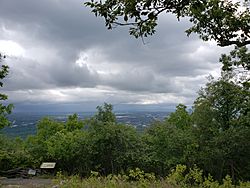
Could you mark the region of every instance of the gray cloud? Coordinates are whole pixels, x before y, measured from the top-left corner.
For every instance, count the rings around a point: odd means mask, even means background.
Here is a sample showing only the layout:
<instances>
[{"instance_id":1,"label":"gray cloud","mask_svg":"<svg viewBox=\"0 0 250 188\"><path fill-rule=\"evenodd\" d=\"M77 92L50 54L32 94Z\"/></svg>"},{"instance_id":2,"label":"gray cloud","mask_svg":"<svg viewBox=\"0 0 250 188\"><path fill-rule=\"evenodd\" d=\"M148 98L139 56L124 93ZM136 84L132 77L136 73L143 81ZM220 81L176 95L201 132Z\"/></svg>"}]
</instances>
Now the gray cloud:
<instances>
[{"instance_id":1,"label":"gray cloud","mask_svg":"<svg viewBox=\"0 0 250 188\"><path fill-rule=\"evenodd\" d=\"M118 74L112 74L107 76L102 79L105 85L111 86L118 89L127 91L140 92L146 92L151 93L149 92L158 93L174 93L181 89L175 87L175 83L173 79L161 76L162 75L157 75L151 70L141 68L139 69L135 69L125 70Z\"/></svg>"},{"instance_id":2,"label":"gray cloud","mask_svg":"<svg viewBox=\"0 0 250 188\"><path fill-rule=\"evenodd\" d=\"M220 66L218 60L220 53L228 51L228 48L221 49L211 42L204 43L195 36L187 37L184 32L190 25L186 18L179 22L171 15L160 16L157 32L154 36L145 39L145 45L141 40L137 40L128 35L128 28L118 28L111 31L106 30L102 18L96 18L89 9L83 6L83 2L78 0L46 0L42 1L24 0L0 0L0 51L5 50L11 56L5 61L9 64L11 72L6 81L4 89L10 96L10 100L14 102L36 102L40 101L47 102L55 101L61 103L66 102L89 101L109 101L117 104L121 103L138 104L169 104L181 102L189 104L195 99L197 90L206 82L205 77L209 74L218 74Z\"/></svg>"}]
</instances>

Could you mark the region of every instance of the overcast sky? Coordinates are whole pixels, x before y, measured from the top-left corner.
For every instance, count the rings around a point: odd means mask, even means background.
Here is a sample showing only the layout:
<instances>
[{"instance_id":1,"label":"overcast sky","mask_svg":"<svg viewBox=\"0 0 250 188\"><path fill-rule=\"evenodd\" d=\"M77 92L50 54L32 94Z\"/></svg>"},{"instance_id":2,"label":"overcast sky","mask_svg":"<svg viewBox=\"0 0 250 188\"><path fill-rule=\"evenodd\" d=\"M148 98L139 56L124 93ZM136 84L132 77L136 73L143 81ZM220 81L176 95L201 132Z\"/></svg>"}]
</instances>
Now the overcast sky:
<instances>
[{"instance_id":1,"label":"overcast sky","mask_svg":"<svg viewBox=\"0 0 250 188\"><path fill-rule=\"evenodd\" d=\"M83 5L84 1L78 0L0 0L0 51L10 56L5 61L10 67L10 72L4 83L3 92L9 95L9 101L19 106L31 106L39 108L39 106L56 106L61 107L78 105L79 109L87 110L93 108L94 105L108 102L118 106L134 106L139 105L144 107L151 106L162 108L168 108L180 103L191 106L197 95L197 91L207 82L206 77L210 74L216 77L220 74L220 65L218 61L220 54L226 52L230 49L218 47L213 41L203 42L195 34L188 38L184 32L190 25L188 20L177 21L173 15L165 15L160 17L156 35L145 39L145 44L140 40L128 35L128 28L117 28L111 31L106 29L102 18L97 18Z\"/></svg>"}]
</instances>

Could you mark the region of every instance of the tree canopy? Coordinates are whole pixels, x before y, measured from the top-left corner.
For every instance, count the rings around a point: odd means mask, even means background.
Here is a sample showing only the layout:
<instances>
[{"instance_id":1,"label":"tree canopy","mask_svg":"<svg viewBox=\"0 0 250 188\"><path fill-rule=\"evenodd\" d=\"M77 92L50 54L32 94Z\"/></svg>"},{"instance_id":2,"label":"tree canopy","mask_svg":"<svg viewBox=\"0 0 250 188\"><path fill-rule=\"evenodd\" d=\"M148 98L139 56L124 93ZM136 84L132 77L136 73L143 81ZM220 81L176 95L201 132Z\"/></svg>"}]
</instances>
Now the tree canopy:
<instances>
[{"instance_id":1,"label":"tree canopy","mask_svg":"<svg viewBox=\"0 0 250 188\"><path fill-rule=\"evenodd\" d=\"M1 103L0 104L0 129L9 124L9 122L6 118L6 115L11 113L11 111L13 107L13 105L9 104L11 105L5 105ZM3 83L2 80L8 75L8 71L9 67L6 65L1 65L0 70L0 87L3 87ZM0 101L3 101L8 99L8 96L4 94L0 93ZM2 62L6 57L4 54L3 56L0 52L0 65Z\"/></svg>"},{"instance_id":2,"label":"tree canopy","mask_svg":"<svg viewBox=\"0 0 250 188\"><path fill-rule=\"evenodd\" d=\"M130 26L129 33L137 38L140 37L146 37L155 33L159 15L163 13L170 13L175 14L178 20L182 17L188 17L191 23L194 24L185 32L189 35L192 33L197 33L201 39L205 40L205 41L213 39L216 41L219 46L228 46L233 44L239 46L244 46L250 43L250 13L248 5L249 0L244 0L244 4L240 4L240 2L234 2L230 0L108 0L100 1L92 0L84 4L89 7L90 7L95 15L103 17L107 28L111 29L117 26L123 26L127 25Z\"/></svg>"}]
</instances>

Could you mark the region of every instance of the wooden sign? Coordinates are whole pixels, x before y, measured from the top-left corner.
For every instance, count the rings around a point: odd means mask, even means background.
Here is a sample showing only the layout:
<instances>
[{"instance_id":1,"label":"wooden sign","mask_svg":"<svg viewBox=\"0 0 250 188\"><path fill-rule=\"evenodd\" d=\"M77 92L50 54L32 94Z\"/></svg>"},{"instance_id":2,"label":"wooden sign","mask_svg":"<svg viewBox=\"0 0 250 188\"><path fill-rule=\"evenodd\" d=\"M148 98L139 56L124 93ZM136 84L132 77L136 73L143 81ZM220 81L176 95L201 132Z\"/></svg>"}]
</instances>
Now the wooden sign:
<instances>
[{"instance_id":1,"label":"wooden sign","mask_svg":"<svg viewBox=\"0 0 250 188\"><path fill-rule=\"evenodd\" d=\"M43 162L40 167L42 169L51 169L55 168L56 163L54 162Z\"/></svg>"}]
</instances>

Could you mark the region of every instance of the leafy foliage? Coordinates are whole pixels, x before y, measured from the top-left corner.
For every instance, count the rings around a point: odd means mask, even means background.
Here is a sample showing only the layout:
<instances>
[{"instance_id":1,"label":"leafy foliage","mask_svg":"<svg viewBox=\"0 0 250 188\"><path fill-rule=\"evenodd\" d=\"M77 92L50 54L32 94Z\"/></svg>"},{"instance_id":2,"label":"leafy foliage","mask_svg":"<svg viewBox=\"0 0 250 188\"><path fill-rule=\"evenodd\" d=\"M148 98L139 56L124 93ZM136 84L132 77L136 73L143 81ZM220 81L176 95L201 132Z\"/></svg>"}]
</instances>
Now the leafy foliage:
<instances>
[{"instance_id":1,"label":"leafy foliage","mask_svg":"<svg viewBox=\"0 0 250 188\"><path fill-rule=\"evenodd\" d=\"M117 123L117 121L115 115L112 111L113 110L113 106L110 104L104 103L104 105L102 106L97 106L97 112L94 117L93 120L98 121L96 122L107 123L115 123L113 124Z\"/></svg>"},{"instance_id":2,"label":"leafy foliage","mask_svg":"<svg viewBox=\"0 0 250 188\"><path fill-rule=\"evenodd\" d=\"M89 162L90 158L88 157L89 153L89 150L87 141L87 135L84 131L77 130L70 132L64 130L62 131L56 132L54 135L49 138L46 143L48 148L47 149L48 154L50 159L54 161L58 164L58 168L67 172L70 174L78 173L83 175L88 169Z\"/></svg>"},{"instance_id":3,"label":"leafy foliage","mask_svg":"<svg viewBox=\"0 0 250 188\"><path fill-rule=\"evenodd\" d=\"M226 176L223 180L223 183L221 184L217 181L213 180L213 178L211 175L205 176L204 175L203 171L195 166L192 168L187 169L187 166L183 165L177 165L176 168L171 171L167 178L167 182L168 182L175 187L188 188L196 187L209 188L231 188L236 187L236 186L232 184L232 180L230 176Z\"/></svg>"},{"instance_id":4,"label":"leafy foliage","mask_svg":"<svg viewBox=\"0 0 250 188\"><path fill-rule=\"evenodd\" d=\"M32 155L34 163L38 166L41 162L48 161L54 161L58 163L57 168L71 174L77 173L83 175L89 175L92 169L102 174L117 173L124 171L135 166L140 158L140 149L141 140L134 128L116 123L115 115L112 111L112 105L104 103L104 106L97 106L97 113L91 118L84 121L78 119L76 114L69 116L67 121L65 123L56 121L52 119L45 118L40 121L37 126L38 130L36 136L31 136L27 139L26 144L27 149Z\"/></svg>"},{"instance_id":5,"label":"leafy foliage","mask_svg":"<svg viewBox=\"0 0 250 188\"><path fill-rule=\"evenodd\" d=\"M195 140L192 135L192 134L189 130L180 128L177 124L170 124L166 122L158 122L148 129L144 135L147 146L147 150L145 153L147 157L148 161L147 166L148 171L157 173L163 176L167 174L169 170L178 164L187 162L190 154L190 150L195 144L194 142Z\"/></svg>"},{"instance_id":6,"label":"leafy foliage","mask_svg":"<svg viewBox=\"0 0 250 188\"><path fill-rule=\"evenodd\" d=\"M250 156L249 150L250 146L247 140L250 134L249 131L249 127L250 123L249 118L250 102L249 104L250 92L247 88L232 82L226 77L222 77L216 81L212 79L205 88L200 91L199 96L195 102L193 117L193 120L195 124L195 129L194 133L197 135L199 144L199 153L197 157L197 162L201 165L203 169L214 175L216 179L220 179L227 174L230 174L234 182L238 178L244 178L246 171L250 168L250 164L247 156Z\"/></svg>"},{"instance_id":7,"label":"leafy foliage","mask_svg":"<svg viewBox=\"0 0 250 188\"><path fill-rule=\"evenodd\" d=\"M185 109L188 107L184 106L186 105L180 104L178 106L177 104L176 111L172 113L171 113L169 117L167 117L166 121L170 124L172 124L176 126L181 129L191 128L190 127L192 123L191 122L191 117L187 110Z\"/></svg>"},{"instance_id":8,"label":"leafy foliage","mask_svg":"<svg viewBox=\"0 0 250 188\"><path fill-rule=\"evenodd\" d=\"M229 78L234 78L234 80L231 79L231 81L233 81L238 84L240 84L249 89L250 87L250 62L250 54L247 47L245 46L240 48L238 47L234 47L236 48L232 51L231 51L229 55L223 54L222 55L220 59L220 61L223 65L222 69L226 74L232 76Z\"/></svg>"},{"instance_id":9,"label":"leafy foliage","mask_svg":"<svg viewBox=\"0 0 250 188\"><path fill-rule=\"evenodd\" d=\"M112 105L105 103L103 107L99 106L97 108L97 112L94 117L87 121L89 128L87 131L89 135L91 151L91 156L96 160L92 162L93 166L93 169L99 171L103 174L116 173L127 170L128 168L133 167L136 161L140 159L140 145L141 143L139 135L133 127L126 126L121 124L117 124L115 116L112 110Z\"/></svg>"},{"instance_id":10,"label":"leafy foliage","mask_svg":"<svg viewBox=\"0 0 250 188\"><path fill-rule=\"evenodd\" d=\"M62 175L61 173L58 173L57 177L54 183L56 186L65 187L82 187L111 188L109 187L118 188L134 188L132 187L141 188L149 187L168 188L192 188L196 187L203 188L232 188L236 187L243 188L249 188L250 184L249 182L240 182L239 186L233 185L232 180L230 176L225 177L221 183L213 179L211 175L206 176L198 167L189 168L184 165L177 165L170 173L166 178L159 179L155 178L154 174L145 173L139 169L131 170L128 175L109 175L105 177L97 175L92 175L89 177L82 179L80 177L76 176L67 177ZM133 180L129 179L133 176Z\"/></svg>"},{"instance_id":11,"label":"leafy foliage","mask_svg":"<svg viewBox=\"0 0 250 188\"><path fill-rule=\"evenodd\" d=\"M44 118L38 122L37 129L37 135L33 136L29 136L26 141L26 147L29 152L32 156L34 164L38 167L42 162L49 160L49 158L47 142L50 138L58 132L62 130L63 130L64 126L63 124L52 119L46 118Z\"/></svg>"},{"instance_id":12,"label":"leafy foliage","mask_svg":"<svg viewBox=\"0 0 250 188\"><path fill-rule=\"evenodd\" d=\"M6 117L9 113L10 114L13 107L13 105L12 104L6 105L2 104L2 102L0 104L0 129L10 124ZM2 80L8 75L8 71L9 67L6 65L1 65L0 72L0 87L3 87L3 84ZM0 93L0 101L8 100L8 96L4 94ZM5 56L0 53L0 63L2 63L3 59L7 57Z\"/></svg>"},{"instance_id":13,"label":"leafy foliage","mask_svg":"<svg viewBox=\"0 0 250 188\"><path fill-rule=\"evenodd\" d=\"M240 9L242 5L238 2L219 0L214 0L202 1L194 0L189 7L189 10L187 15L191 17L190 22L194 24L191 28L186 31L189 36L192 32L199 34L200 38L206 41L213 39L216 41L219 46L223 46L236 45L240 47L245 45L250 44L250 12L247 6L244 11Z\"/></svg>"},{"instance_id":14,"label":"leafy foliage","mask_svg":"<svg viewBox=\"0 0 250 188\"><path fill-rule=\"evenodd\" d=\"M111 29L119 25L119 26L130 25L129 33L137 38L140 37L146 37L155 33L159 15L163 13L170 13L175 14L178 20L182 17L189 17L193 26L186 30L187 34L196 33L205 41L213 39L221 46L226 46L234 44L238 46L242 46L250 44L250 13L247 4L244 11L240 11L241 6L239 2L234 4L232 1L216 0L164 0L166 1L156 0L112 0L98 1L92 0L84 4L89 7L90 7L95 15L103 17L107 28ZM245 0L246 4L249 0Z\"/></svg>"},{"instance_id":15,"label":"leafy foliage","mask_svg":"<svg viewBox=\"0 0 250 188\"><path fill-rule=\"evenodd\" d=\"M30 154L25 149L24 140L23 142L20 138L12 139L8 138L3 135L0 134L0 146L1 144L0 153L0 174L1 176L1 171L6 170L7 170L19 167L23 167L32 165L30 158Z\"/></svg>"}]
</instances>

